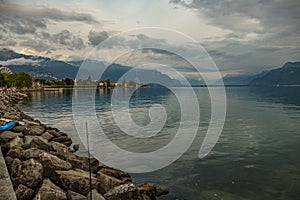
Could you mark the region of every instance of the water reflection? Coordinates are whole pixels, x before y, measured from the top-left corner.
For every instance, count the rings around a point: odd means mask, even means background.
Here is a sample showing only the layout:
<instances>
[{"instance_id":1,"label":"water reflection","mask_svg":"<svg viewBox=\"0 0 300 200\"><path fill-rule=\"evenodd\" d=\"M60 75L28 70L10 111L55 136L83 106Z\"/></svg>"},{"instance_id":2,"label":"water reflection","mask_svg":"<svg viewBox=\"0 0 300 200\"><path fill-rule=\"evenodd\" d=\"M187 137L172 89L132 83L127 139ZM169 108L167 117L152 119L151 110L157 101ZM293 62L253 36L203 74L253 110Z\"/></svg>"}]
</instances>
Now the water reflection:
<instances>
[{"instance_id":1,"label":"water reflection","mask_svg":"<svg viewBox=\"0 0 300 200\"><path fill-rule=\"evenodd\" d=\"M192 146L181 158L171 165L161 170L152 173L142 174L132 174L137 183L154 182L169 189L170 195L161 199L184 199L193 200L215 198L214 195L220 195L220 198L237 199L241 198L248 199L297 199L300 195L300 155L299 148L300 144L299 125L300 115L299 111L300 105L300 87L243 87L241 88L227 88L228 108L226 122L221 136L217 144L209 156L201 160L198 159L198 152L209 123L210 113L209 95L206 88L195 88L198 97L201 111L201 120L198 134ZM149 121L148 110L151 105L159 103L167 107L168 113L168 120L163 134L159 135L160 144L149 143L131 139L120 132L111 116L110 99L112 90L97 90L95 95L97 113L100 123L106 130L107 135L119 146L138 152L153 150L169 141L172 133L176 132L177 123L180 119L179 106L174 96L165 88L144 88L135 92L131 98L130 103L133 120L142 125ZM79 143L77 134L73 122L71 105L72 91L33 93L30 101L20 106L22 110L47 124L55 126L64 131L69 133L75 143ZM129 91L120 89L120 94L127 95ZM83 148L79 153L84 154Z\"/></svg>"}]
</instances>

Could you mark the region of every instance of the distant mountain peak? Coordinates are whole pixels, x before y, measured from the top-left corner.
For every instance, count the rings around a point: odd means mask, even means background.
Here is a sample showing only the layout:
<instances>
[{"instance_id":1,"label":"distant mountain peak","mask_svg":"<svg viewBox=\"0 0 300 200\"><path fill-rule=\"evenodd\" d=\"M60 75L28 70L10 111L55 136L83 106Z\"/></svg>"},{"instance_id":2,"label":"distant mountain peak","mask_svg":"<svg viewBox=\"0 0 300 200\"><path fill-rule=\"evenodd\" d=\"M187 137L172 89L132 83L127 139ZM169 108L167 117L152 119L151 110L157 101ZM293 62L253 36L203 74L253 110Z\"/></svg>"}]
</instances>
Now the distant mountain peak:
<instances>
[{"instance_id":1,"label":"distant mountain peak","mask_svg":"<svg viewBox=\"0 0 300 200\"><path fill-rule=\"evenodd\" d=\"M68 78L75 79L77 75L79 68L84 61L89 67L89 68L81 74L83 79L89 76L94 76L100 68L107 68L100 79L103 80L109 80L113 82L117 81L127 72L133 68L131 67L113 63L108 67L102 62L93 60L75 61L70 61L66 62L52 59L46 57L36 56L30 55L20 54L8 49L2 49L0 52L0 62L4 65L8 67L12 72L26 72L30 74L33 78L48 79L63 79ZM152 80L160 80L170 84L171 85L180 85L180 82L162 73L157 70L141 70L143 69L137 71L137 74L144 77L152 78ZM93 77L95 79L99 77Z\"/></svg>"},{"instance_id":2,"label":"distant mountain peak","mask_svg":"<svg viewBox=\"0 0 300 200\"><path fill-rule=\"evenodd\" d=\"M278 86L283 85L300 85L300 62L286 62L282 67L270 70L263 76L255 79L250 82L250 85L266 85L270 86L274 85Z\"/></svg>"}]
</instances>

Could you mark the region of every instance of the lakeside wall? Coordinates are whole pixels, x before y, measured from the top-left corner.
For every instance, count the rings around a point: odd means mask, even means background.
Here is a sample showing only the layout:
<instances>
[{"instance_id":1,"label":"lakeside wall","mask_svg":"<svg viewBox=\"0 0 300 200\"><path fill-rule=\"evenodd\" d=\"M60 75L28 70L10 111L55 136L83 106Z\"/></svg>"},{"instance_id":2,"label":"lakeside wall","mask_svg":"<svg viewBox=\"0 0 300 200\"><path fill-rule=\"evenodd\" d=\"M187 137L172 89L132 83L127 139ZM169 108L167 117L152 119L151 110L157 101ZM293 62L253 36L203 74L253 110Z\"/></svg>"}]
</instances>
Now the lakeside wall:
<instances>
[{"instance_id":1,"label":"lakeside wall","mask_svg":"<svg viewBox=\"0 0 300 200\"><path fill-rule=\"evenodd\" d=\"M27 96L17 92L6 95L1 93L0 100L0 118L8 119L16 121L20 123L11 130L0 132L0 143L2 152L11 180L17 199L22 200L27 200L31 199L38 200L50 199L57 200L85 200L89 199L90 195L96 200L154 200L159 196L167 194L167 191L159 188L153 184L147 183L140 186L136 186L128 173L102 165L98 160L91 158L91 180L90 178L88 158L75 155L70 149L72 142L68 135L55 128L47 126L20 111L16 105Z\"/></svg>"}]
</instances>

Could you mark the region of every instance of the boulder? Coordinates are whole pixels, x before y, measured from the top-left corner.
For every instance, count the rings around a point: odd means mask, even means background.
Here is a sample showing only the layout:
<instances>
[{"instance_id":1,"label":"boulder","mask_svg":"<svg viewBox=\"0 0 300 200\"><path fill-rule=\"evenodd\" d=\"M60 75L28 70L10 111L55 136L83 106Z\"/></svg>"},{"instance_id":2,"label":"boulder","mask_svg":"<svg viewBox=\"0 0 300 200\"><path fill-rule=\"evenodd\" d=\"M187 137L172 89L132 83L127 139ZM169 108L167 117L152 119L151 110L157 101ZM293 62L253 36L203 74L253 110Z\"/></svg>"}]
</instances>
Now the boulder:
<instances>
[{"instance_id":1,"label":"boulder","mask_svg":"<svg viewBox=\"0 0 300 200\"><path fill-rule=\"evenodd\" d=\"M20 159L17 158L13 160L9 168L11 178L13 186L15 187L18 186L18 177L19 167L22 163Z\"/></svg>"},{"instance_id":2,"label":"boulder","mask_svg":"<svg viewBox=\"0 0 300 200\"><path fill-rule=\"evenodd\" d=\"M23 144L23 140L19 137L17 136L9 142L5 144L6 147L10 149L14 147L18 147L21 148Z\"/></svg>"},{"instance_id":3,"label":"boulder","mask_svg":"<svg viewBox=\"0 0 300 200\"><path fill-rule=\"evenodd\" d=\"M72 165L68 162L61 159L56 156L50 154L46 152L42 152L42 153L38 155L38 159L42 164L45 168L50 168L56 170L68 170L72 168Z\"/></svg>"},{"instance_id":4,"label":"boulder","mask_svg":"<svg viewBox=\"0 0 300 200\"><path fill-rule=\"evenodd\" d=\"M42 137L48 141L49 141L54 138L54 136L48 132L46 132L42 134L41 137Z\"/></svg>"},{"instance_id":5,"label":"boulder","mask_svg":"<svg viewBox=\"0 0 300 200\"><path fill-rule=\"evenodd\" d=\"M10 113L6 112L8 113L4 113L3 118L8 119L19 121L21 120L21 117L17 114L19 113L13 112L15 113Z\"/></svg>"},{"instance_id":6,"label":"boulder","mask_svg":"<svg viewBox=\"0 0 300 200\"><path fill-rule=\"evenodd\" d=\"M34 200L67 200L67 197L65 192L60 188L48 179L44 179L42 185L33 199Z\"/></svg>"},{"instance_id":7,"label":"boulder","mask_svg":"<svg viewBox=\"0 0 300 200\"><path fill-rule=\"evenodd\" d=\"M65 136L61 136L53 138L53 140L51 141L62 143L64 143L68 141L72 141L71 140L69 137Z\"/></svg>"},{"instance_id":8,"label":"boulder","mask_svg":"<svg viewBox=\"0 0 300 200\"><path fill-rule=\"evenodd\" d=\"M68 190L67 193L67 199L70 200L88 200L87 197L86 197L83 195L70 190Z\"/></svg>"},{"instance_id":9,"label":"boulder","mask_svg":"<svg viewBox=\"0 0 300 200\"><path fill-rule=\"evenodd\" d=\"M30 145L30 144L32 141L36 136L30 136L32 135L27 136L29 135L25 135L24 140L24 144L26 145Z\"/></svg>"},{"instance_id":10,"label":"boulder","mask_svg":"<svg viewBox=\"0 0 300 200\"><path fill-rule=\"evenodd\" d=\"M53 129L48 129L47 132L48 132L56 138L61 137L62 136L59 130L55 128Z\"/></svg>"},{"instance_id":11,"label":"boulder","mask_svg":"<svg viewBox=\"0 0 300 200\"><path fill-rule=\"evenodd\" d=\"M143 194L145 194L151 198L152 199L156 199L156 188L155 184L147 183L144 184L140 186L138 186L138 190Z\"/></svg>"},{"instance_id":12,"label":"boulder","mask_svg":"<svg viewBox=\"0 0 300 200\"><path fill-rule=\"evenodd\" d=\"M92 191L88 193L87 198L89 200L89 199L96 200L105 200L105 199L102 195L97 192L97 190L92 190Z\"/></svg>"},{"instance_id":13,"label":"boulder","mask_svg":"<svg viewBox=\"0 0 300 200\"><path fill-rule=\"evenodd\" d=\"M16 147L17 147L21 148L23 144L23 139L18 136L16 137L7 143L6 144L5 146L10 149Z\"/></svg>"},{"instance_id":14,"label":"boulder","mask_svg":"<svg viewBox=\"0 0 300 200\"><path fill-rule=\"evenodd\" d=\"M85 157L75 156L70 156L66 159L71 163L74 168L78 168L85 171L89 171L89 158ZM90 158L91 171L96 174L99 169L99 162L98 160L94 158Z\"/></svg>"},{"instance_id":15,"label":"boulder","mask_svg":"<svg viewBox=\"0 0 300 200\"><path fill-rule=\"evenodd\" d=\"M21 133L17 133L10 131L5 131L1 133L0 134L0 143L6 143L18 136L18 137L22 138L23 136L23 134Z\"/></svg>"},{"instance_id":16,"label":"boulder","mask_svg":"<svg viewBox=\"0 0 300 200\"><path fill-rule=\"evenodd\" d=\"M23 150L22 157L25 160L29 160L27 159L33 158L37 160L38 159L40 154L46 151L39 149L38 149L34 147L32 148L28 148L30 149Z\"/></svg>"},{"instance_id":17,"label":"boulder","mask_svg":"<svg viewBox=\"0 0 300 200\"><path fill-rule=\"evenodd\" d=\"M28 132L29 135L34 135L38 136L42 135L45 131L45 128L42 126L38 125L34 125L32 126L31 126Z\"/></svg>"},{"instance_id":18,"label":"boulder","mask_svg":"<svg viewBox=\"0 0 300 200\"><path fill-rule=\"evenodd\" d=\"M12 148L8 151L7 156L11 157L12 158L17 158L22 159L22 155L24 150L23 149L19 147L14 147L16 148Z\"/></svg>"},{"instance_id":19,"label":"boulder","mask_svg":"<svg viewBox=\"0 0 300 200\"><path fill-rule=\"evenodd\" d=\"M90 178L89 173L78 169L74 169L76 170L61 171L63 170L57 170L52 173L51 178L54 182L63 187L64 189L69 190L75 191L83 195L87 195L90 190ZM91 189L95 189L97 185L97 179L93 177L91 179L92 185Z\"/></svg>"},{"instance_id":20,"label":"boulder","mask_svg":"<svg viewBox=\"0 0 300 200\"><path fill-rule=\"evenodd\" d=\"M167 195L169 192L167 189L156 187L156 197L161 197L159 196Z\"/></svg>"},{"instance_id":21,"label":"boulder","mask_svg":"<svg viewBox=\"0 0 300 200\"><path fill-rule=\"evenodd\" d=\"M108 175L104 174L100 172L98 172L96 176L98 182L98 186L97 189L99 193L104 194L110 190L110 189L120 185L122 184L122 181L114 177L112 177Z\"/></svg>"},{"instance_id":22,"label":"boulder","mask_svg":"<svg viewBox=\"0 0 300 200\"><path fill-rule=\"evenodd\" d=\"M18 200L27 200L32 199L32 197L34 194L34 190L33 190L30 188L24 185L20 184L20 186L19 184L15 192L16 196Z\"/></svg>"},{"instance_id":23,"label":"boulder","mask_svg":"<svg viewBox=\"0 0 300 200\"><path fill-rule=\"evenodd\" d=\"M74 153L79 150L79 146L80 148L79 144L75 144L71 147L73 148L69 150L73 153Z\"/></svg>"},{"instance_id":24,"label":"boulder","mask_svg":"<svg viewBox=\"0 0 300 200\"><path fill-rule=\"evenodd\" d=\"M42 137L40 136L36 136L38 137L34 137L30 144L31 147L35 147L46 151L53 151L54 149L50 143L48 143L48 141Z\"/></svg>"},{"instance_id":25,"label":"boulder","mask_svg":"<svg viewBox=\"0 0 300 200\"><path fill-rule=\"evenodd\" d=\"M131 183L128 183L121 185L111 189L105 194L104 195L105 199L110 200L129 200L127 199L134 200L143 200L145 199L138 189Z\"/></svg>"},{"instance_id":26,"label":"boulder","mask_svg":"<svg viewBox=\"0 0 300 200\"><path fill-rule=\"evenodd\" d=\"M11 166L12 162L13 162L13 158L9 157L11 156L6 156L5 159L6 166ZM9 168L8 167L8 169L9 169Z\"/></svg>"},{"instance_id":27,"label":"boulder","mask_svg":"<svg viewBox=\"0 0 300 200\"><path fill-rule=\"evenodd\" d=\"M27 160L23 162L19 165L18 166L16 170L16 178L19 183L34 189L42 180L43 178L43 167L41 163L40 164L37 160L30 158L32 159Z\"/></svg>"},{"instance_id":28,"label":"boulder","mask_svg":"<svg viewBox=\"0 0 300 200\"><path fill-rule=\"evenodd\" d=\"M66 160L71 157L77 158L76 157L76 156L70 152L70 151L66 145L56 142L52 141L48 144L51 144L55 152L56 152L55 155L64 160Z\"/></svg>"},{"instance_id":29,"label":"boulder","mask_svg":"<svg viewBox=\"0 0 300 200\"><path fill-rule=\"evenodd\" d=\"M21 133L26 132L24 131L28 128L24 125L19 125L15 126L12 130L14 132Z\"/></svg>"},{"instance_id":30,"label":"boulder","mask_svg":"<svg viewBox=\"0 0 300 200\"><path fill-rule=\"evenodd\" d=\"M129 174L125 172L115 169L107 167L102 167L100 170L101 173L108 175L112 177L114 177L122 181L123 183L132 182L132 180Z\"/></svg>"}]
</instances>

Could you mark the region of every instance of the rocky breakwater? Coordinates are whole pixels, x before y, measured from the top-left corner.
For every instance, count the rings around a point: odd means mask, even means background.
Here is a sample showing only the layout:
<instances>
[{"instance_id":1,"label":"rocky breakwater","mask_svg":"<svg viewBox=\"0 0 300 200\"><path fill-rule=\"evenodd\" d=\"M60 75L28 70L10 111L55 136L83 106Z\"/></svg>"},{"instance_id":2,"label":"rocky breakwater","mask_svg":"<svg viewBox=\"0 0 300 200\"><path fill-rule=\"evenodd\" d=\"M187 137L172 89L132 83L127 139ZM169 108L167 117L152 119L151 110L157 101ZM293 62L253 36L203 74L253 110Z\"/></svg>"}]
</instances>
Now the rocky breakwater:
<instances>
[{"instance_id":1,"label":"rocky breakwater","mask_svg":"<svg viewBox=\"0 0 300 200\"><path fill-rule=\"evenodd\" d=\"M0 104L1 118L10 119L20 123L9 131L2 131L0 134L0 144L16 195L18 200L27 200L31 199L38 200L48 199L59 200L79 200L90 199L91 194L93 200L151 200L155 199L159 196L167 194L167 191L159 188L152 184L148 183L138 186L134 184L129 174L100 164L98 160L91 158L91 170L92 174L90 179L88 158L75 155L70 149L72 142L67 135L56 128L50 127L43 124L20 111L16 105L25 98L25 94L17 93L13 94L0 96Z\"/></svg>"}]
</instances>

